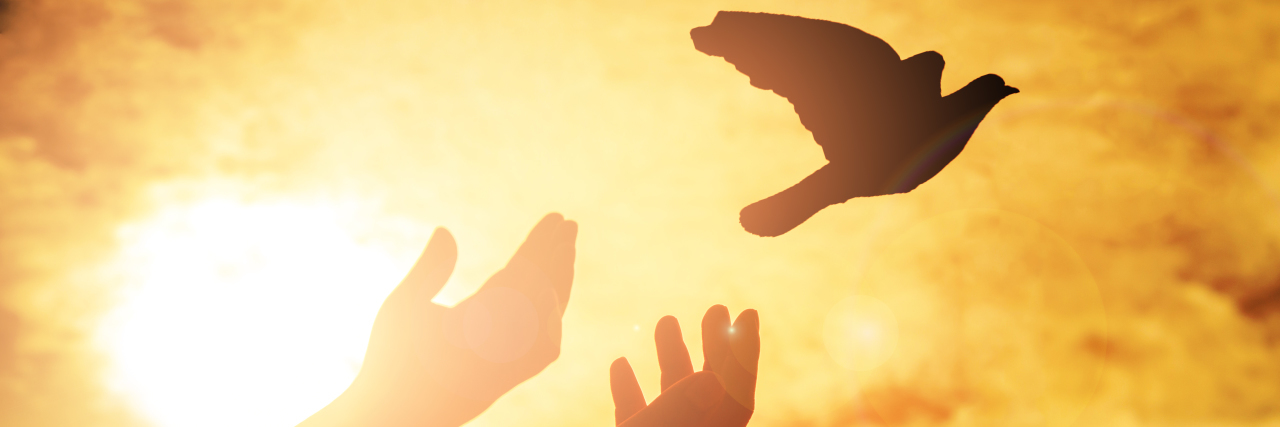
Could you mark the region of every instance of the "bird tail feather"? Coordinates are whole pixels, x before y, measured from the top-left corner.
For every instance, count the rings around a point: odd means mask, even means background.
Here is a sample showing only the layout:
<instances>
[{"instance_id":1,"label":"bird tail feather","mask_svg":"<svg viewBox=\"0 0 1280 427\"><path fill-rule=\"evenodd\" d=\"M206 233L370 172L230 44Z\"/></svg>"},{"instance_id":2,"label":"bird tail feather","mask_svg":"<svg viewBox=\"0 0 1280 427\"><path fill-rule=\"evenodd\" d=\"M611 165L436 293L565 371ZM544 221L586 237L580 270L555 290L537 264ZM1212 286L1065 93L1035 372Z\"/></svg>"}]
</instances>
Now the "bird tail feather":
<instances>
[{"instance_id":1,"label":"bird tail feather","mask_svg":"<svg viewBox=\"0 0 1280 427\"><path fill-rule=\"evenodd\" d=\"M845 202L854 195L847 190L852 186L849 174L844 172L842 168L827 164L793 186L776 194L745 207L740 214L740 222L746 231L760 236L773 237L781 235L800 225L819 211L831 205Z\"/></svg>"}]
</instances>

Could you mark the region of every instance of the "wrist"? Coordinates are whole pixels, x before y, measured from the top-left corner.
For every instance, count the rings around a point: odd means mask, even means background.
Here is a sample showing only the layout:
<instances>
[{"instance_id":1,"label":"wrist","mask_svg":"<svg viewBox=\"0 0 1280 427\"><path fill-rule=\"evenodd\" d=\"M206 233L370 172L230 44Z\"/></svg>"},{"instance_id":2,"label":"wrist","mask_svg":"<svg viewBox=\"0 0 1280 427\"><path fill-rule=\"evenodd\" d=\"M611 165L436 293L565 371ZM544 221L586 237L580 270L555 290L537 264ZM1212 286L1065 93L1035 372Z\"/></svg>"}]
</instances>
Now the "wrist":
<instances>
[{"instance_id":1,"label":"wrist","mask_svg":"<svg viewBox=\"0 0 1280 427\"><path fill-rule=\"evenodd\" d=\"M375 426L398 427L402 426L427 427L445 426L437 422L429 405L433 405L432 401L421 396L407 396L403 393L395 393L400 390L376 387L358 377L341 395L296 427L342 427Z\"/></svg>"},{"instance_id":2,"label":"wrist","mask_svg":"<svg viewBox=\"0 0 1280 427\"><path fill-rule=\"evenodd\" d=\"M358 376L348 388L328 405L302 423L297 427L348 427L376 425L382 427L455 427L465 424L490 406L492 402L483 402L466 398L440 389L433 384L392 385Z\"/></svg>"}]
</instances>

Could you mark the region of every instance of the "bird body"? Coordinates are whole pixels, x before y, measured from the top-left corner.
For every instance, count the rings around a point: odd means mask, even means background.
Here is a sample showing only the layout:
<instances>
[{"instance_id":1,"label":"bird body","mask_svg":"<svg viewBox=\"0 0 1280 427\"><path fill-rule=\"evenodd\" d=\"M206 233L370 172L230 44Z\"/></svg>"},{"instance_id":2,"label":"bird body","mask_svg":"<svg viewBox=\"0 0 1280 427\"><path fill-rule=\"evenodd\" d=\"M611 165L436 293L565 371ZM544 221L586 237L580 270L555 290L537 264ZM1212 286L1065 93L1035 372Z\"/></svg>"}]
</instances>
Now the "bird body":
<instances>
[{"instance_id":1,"label":"bird body","mask_svg":"<svg viewBox=\"0 0 1280 427\"><path fill-rule=\"evenodd\" d=\"M746 230L761 236L778 236L794 228L825 207L855 198L908 192L932 177L959 154L983 117L1001 99L1018 91L993 74L984 75L952 94L941 97L940 80L945 63L941 55L931 50L903 60L885 41L851 26L834 22L777 14L721 11L709 26L695 28L690 32L696 49L709 55L723 57L749 78L754 87L771 90L791 101L803 125L812 133L829 163L794 186L743 209L740 220Z\"/></svg>"}]
</instances>

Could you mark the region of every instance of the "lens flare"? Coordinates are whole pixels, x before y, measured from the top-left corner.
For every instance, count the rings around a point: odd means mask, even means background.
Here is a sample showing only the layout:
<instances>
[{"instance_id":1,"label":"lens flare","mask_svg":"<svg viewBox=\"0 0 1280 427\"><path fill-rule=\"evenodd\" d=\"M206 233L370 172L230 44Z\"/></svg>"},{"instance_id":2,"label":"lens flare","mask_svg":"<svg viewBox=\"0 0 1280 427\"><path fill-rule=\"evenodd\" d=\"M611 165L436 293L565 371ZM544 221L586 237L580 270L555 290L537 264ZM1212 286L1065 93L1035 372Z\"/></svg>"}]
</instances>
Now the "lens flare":
<instances>
[{"instance_id":1,"label":"lens flare","mask_svg":"<svg viewBox=\"0 0 1280 427\"><path fill-rule=\"evenodd\" d=\"M853 295L836 304L828 313L824 327L824 340L828 352L835 361L846 369L857 371L868 371L879 367L891 357L897 344L898 336L898 325L892 309L879 300L865 295Z\"/></svg>"}]
</instances>

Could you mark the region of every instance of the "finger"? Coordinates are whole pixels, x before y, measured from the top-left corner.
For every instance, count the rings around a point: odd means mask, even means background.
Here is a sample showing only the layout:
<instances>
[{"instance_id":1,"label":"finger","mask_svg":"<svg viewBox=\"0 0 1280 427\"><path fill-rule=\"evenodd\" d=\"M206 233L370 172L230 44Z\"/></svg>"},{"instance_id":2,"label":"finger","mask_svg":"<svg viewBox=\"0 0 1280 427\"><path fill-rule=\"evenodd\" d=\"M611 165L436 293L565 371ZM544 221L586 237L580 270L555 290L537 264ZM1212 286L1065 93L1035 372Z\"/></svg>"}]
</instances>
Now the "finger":
<instances>
[{"instance_id":1,"label":"finger","mask_svg":"<svg viewBox=\"0 0 1280 427\"><path fill-rule=\"evenodd\" d=\"M754 410L754 394L756 383L760 346L758 313L754 310L749 309L742 312L734 322L729 335L730 348L731 352L730 363L726 363L718 372L721 376L728 395L748 410Z\"/></svg>"},{"instance_id":2,"label":"finger","mask_svg":"<svg viewBox=\"0 0 1280 427\"><path fill-rule=\"evenodd\" d=\"M615 424L619 425L646 407L642 391L631 367L625 357L614 360L610 368L610 378L611 392L615 406Z\"/></svg>"},{"instance_id":3,"label":"finger","mask_svg":"<svg viewBox=\"0 0 1280 427\"><path fill-rule=\"evenodd\" d=\"M649 405L625 421L620 427L690 427L703 425L708 415L724 398L724 390L713 372L698 372L678 382L659 396Z\"/></svg>"},{"instance_id":4,"label":"finger","mask_svg":"<svg viewBox=\"0 0 1280 427\"><path fill-rule=\"evenodd\" d=\"M428 301L435 296L447 282L455 266L457 257L457 250L456 243L451 233L442 227L436 228L423 252L397 288L397 291L412 293L415 298L423 298Z\"/></svg>"},{"instance_id":5,"label":"finger","mask_svg":"<svg viewBox=\"0 0 1280 427\"><path fill-rule=\"evenodd\" d=\"M566 220L558 227L555 248L552 249L552 256L548 264L545 268L550 279L552 285L560 299L559 303L562 311L567 304L572 286L574 275L576 252L576 239L578 231L578 224L571 220Z\"/></svg>"},{"instance_id":6,"label":"finger","mask_svg":"<svg viewBox=\"0 0 1280 427\"><path fill-rule=\"evenodd\" d=\"M689 353L683 339L677 319L672 316L665 316L658 322L655 332L655 341L661 374L661 389L665 391L680 380L694 373Z\"/></svg>"},{"instance_id":7,"label":"finger","mask_svg":"<svg viewBox=\"0 0 1280 427\"><path fill-rule=\"evenodd\" d=\"M758 312L753 309L748 309L741 312L733 324L730 334L730 346L735 360L754 377L758 369L758 365L760 349L759 321Z\"/></svg>"},{"instance_id":8,"label":"finger","mask_svg":"<svg viewBox=\"0 0 1280 427\"><path fill-rule=\"evenodd\" d=\"M722 305L715 305L708 310L704 316L702 323L702 329L704 364L703 370L714 371L718 370L730 354L729 343L729 334L730 320L729 313L726 307Z\"/></svg>"},{"instance_id":9,"label":"finger","mask_svg":"<svg viewBox=\"0 0 1280 427\"><path fill-rule=\"evenodd\" d=\"M557 213L552 213L543 217L533 228L525 240L503 269L496 273L480 288L483 290L492 284L501 283L505 286L521 291L531 298L539 294L542 290L551 288L550 279L545 267L550 263L552 249L554 248L556 232L563 221L563 217Z\"/></svg>"},{"instance_id":10,"label":"finger","mask_svg":"<svg viewBox=\"0 0 1280 427\"><path fill-rule=\"evenodd\" d=\"M561 346L562 314L558 306L558 299L553 289L544 289L533 301L540 323L538 329L538 338L534 345L534 351L541 357L543 362L548 364L558 358Z\"/></svg>"},{"instance_id":11,"label":"finger","mask_svg":"<svg viewBox=\"0 0 1280 427\"><path fill-rule=\"evenodd\" d=\"M558 213L550 213L543 217L534 227L513 256L511 262L516 262L517 258L532 262L536 265L543 265L548 257L548 252L553 244L556 231L564 220L562 215Z\"/></svg>"}]
</instances>

